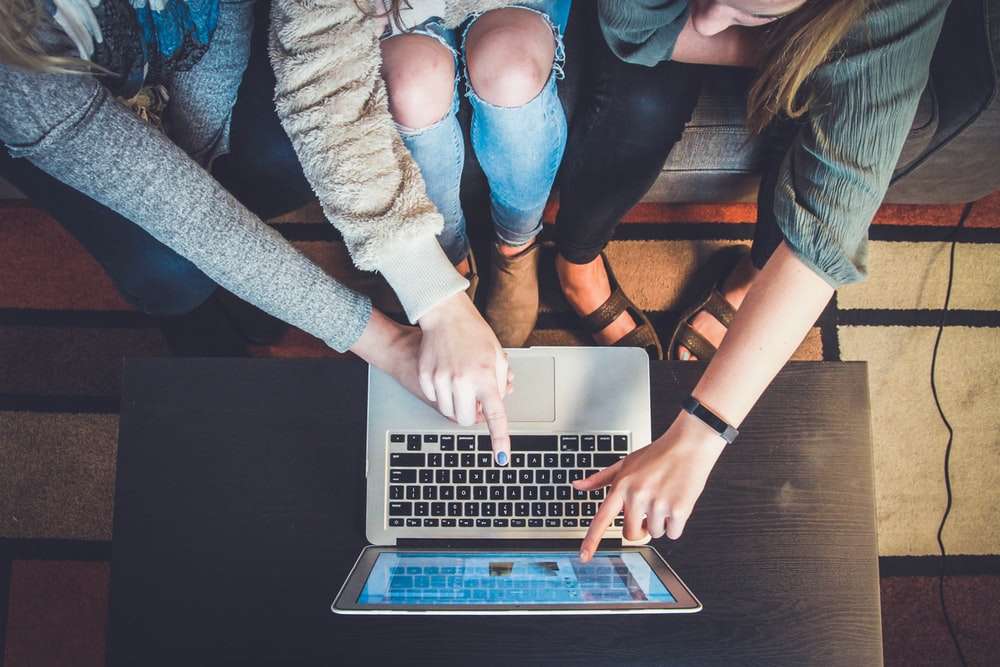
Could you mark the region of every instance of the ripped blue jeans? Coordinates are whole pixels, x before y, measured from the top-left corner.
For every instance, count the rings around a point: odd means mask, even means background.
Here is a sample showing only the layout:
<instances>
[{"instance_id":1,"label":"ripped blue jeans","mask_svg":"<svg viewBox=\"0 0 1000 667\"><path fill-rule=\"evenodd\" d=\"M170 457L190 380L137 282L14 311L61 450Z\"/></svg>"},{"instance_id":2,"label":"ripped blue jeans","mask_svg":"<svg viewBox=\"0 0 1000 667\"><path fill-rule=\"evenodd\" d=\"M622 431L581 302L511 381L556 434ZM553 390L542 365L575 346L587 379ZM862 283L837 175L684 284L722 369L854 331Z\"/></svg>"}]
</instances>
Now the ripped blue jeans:
<instances>
[{"instance_id":1,"label":"ripped blue jeans","mask_svg":"<svg viewBox=\"0 0 1000 667\"><path fill-rule=\"evenodd\" d=\"M429 127L417 130L397 126L405 144L421 170L428 196L444 217L444 227L438 239L450 260L457 265L468 255L469 243L459 193L465 155L464 140L458 119L460 79L465 78L465 94L472 108L471 144L486 176L490 190L491 214L497 238L506 245L516 246L528 244L540 231L542 215L562 157L567 137L567 119L557 93L556 82L562 75L563 50L562 37L568 18L571 0L537 0L519 3L519 7L541 14L551 26L555 42L555 56L551 74L541 92L526 104L516 107L499 107L481 99L469 83L467 70L464 66L467 33L480 15L472 15L459 30L445 28L439 20L431 19L409 32L430 36L449 48L455 58L456 77L453 101L448 115Z\"/></svg>"}]
</instances>

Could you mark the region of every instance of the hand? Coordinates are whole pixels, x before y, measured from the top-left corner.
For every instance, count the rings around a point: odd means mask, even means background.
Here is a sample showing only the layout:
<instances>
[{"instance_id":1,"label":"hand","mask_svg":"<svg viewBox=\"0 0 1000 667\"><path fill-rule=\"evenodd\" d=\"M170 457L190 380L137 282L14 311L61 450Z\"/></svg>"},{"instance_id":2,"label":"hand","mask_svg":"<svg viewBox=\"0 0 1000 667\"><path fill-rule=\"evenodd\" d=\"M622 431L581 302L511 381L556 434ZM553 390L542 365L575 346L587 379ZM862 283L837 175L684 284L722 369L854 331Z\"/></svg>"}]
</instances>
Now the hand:
<instances>
[{"instance_id":1,"label":"hand","mask_svg":"<svg viewBox=\"0 0 1000 667\"><path fill-rule=\"evenodd\" d=\"M424 396L430 401L436 403L440 412L464 426L472 425L480 418L485 421L490 432L495 459L499 465L506 465L510 458L510 442L503 398L509 391L512 381L506 356L492 331L463 291L441 302L420 318L419 323L423 333L419 363L419 382Z\"/></svg>"},{"instance_id":2,"label":"hand","mask_svg":"<svg viewBox=\"0 0 1000 667\"><path fill-rule=\"evenodd\" d=\"M648 533L656 539L666 534L671 539L679 538L712 469L726 443L714 432L688 413L681 413L667 432L651 444L634 452L621 461L585 479L573 482L574 488L588 491L606 486L610 488L581 545L580 558L585 562L590 560L604 532L624 507L624 538L639 541Z\"/></svg>"},{"instance_id":3,"label":"hand","mask_svg":"<svg viewBox=\"0 0 1000 667\"><path fill-rule=\"evenodd\" d=\"M351 349L356 354L369 363L390 375L409 391L426 402L419 381L418 364L422 335L419 328L399 324L378 311L373 309L368 325L362 335Z\"/></svg>"}]
</instances>

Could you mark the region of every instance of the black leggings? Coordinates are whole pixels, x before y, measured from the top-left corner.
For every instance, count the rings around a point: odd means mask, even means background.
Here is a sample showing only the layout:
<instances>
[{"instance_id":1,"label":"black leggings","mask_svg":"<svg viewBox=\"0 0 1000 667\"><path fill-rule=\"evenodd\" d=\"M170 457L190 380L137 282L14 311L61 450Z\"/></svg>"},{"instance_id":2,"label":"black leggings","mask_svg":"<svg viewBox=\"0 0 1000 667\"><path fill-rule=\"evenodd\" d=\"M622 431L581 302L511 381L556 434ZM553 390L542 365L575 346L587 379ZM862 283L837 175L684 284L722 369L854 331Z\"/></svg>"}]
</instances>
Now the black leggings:
<instances>
[{"instance_id":1,"label":"black leggings","mask_svg":"<svg viewBox=\"0 0 1000 667\"><path fill-rule=\"evenodd\" d=\"M705 66L666 61L652 68L623 62L607 46L592 8L578 24L584 44L576 105L559 180L560 206L556 221L556 236L559 253L569 262L583 264L594 260L609 242L621 217L640 201L658 177L672 147L678 141L698 99ZM778 167L790 140L789 126L769 128L768 155L758 200L758 215L752 257L754 264L760 269L783 238L773 219L773 195Z\"/></svg>"}]
</instances>

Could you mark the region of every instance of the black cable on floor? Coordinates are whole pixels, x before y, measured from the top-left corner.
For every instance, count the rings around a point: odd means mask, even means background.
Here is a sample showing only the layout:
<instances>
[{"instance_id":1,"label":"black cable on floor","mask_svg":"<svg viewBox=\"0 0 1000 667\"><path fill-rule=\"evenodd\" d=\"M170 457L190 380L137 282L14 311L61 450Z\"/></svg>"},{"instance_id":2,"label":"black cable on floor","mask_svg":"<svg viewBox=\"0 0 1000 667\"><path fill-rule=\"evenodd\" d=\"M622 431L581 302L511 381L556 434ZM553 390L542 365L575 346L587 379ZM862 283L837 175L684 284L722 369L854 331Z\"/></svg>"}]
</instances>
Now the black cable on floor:
<instances>
[{"instance_id":1,"label":"black cable on floor","mask_svg":"<svg viewBox=\"0 0 1000 667\"><path fill-rule=\"evenodd\" d=\"M951 425L944 413L938 395L935 378L936 365L939 346L946 322L950 301L954 276L955 252L959 234L974 205L970 203L964 207L953 235L950 248L948 277L945 300L933 349L930 374L930 381L933 398L940 417L948 432L948 437L944 458L944 476L947 501L937 532L937 541L941 556L941 567L939 575L938 589L941 608L951 638L963 666L968 665L947 608L944 590L947 556L943 538L943 531L952 508L953 498L950 476L950 458L954 433Z\"/></svg>"}]
</instances>

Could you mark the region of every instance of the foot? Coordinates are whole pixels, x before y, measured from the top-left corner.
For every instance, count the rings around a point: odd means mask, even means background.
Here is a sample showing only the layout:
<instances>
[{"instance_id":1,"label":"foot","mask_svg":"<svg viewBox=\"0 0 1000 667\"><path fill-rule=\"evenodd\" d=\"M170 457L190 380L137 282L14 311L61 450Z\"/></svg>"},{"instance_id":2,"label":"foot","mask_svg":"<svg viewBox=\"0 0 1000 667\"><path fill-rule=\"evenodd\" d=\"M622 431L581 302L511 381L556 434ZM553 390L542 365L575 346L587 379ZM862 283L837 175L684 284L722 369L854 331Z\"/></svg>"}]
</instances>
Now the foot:
<instances>
[{"instance_id":1,"label":"foot","mask_svg":"<svg viewBox=\"0 0 1000 667\"><path fill-rule=\"evenodd\" d=\"M573 264L558 254L555 261L556 270L564 296L579 316L584 316L596 310L611 296L611 287L604 263L600 255L587 264ZM612 345L636 328L637 324L627 312L622 312L613 322L593 336L596 342L602 345Z\"/></svg>"},{"instance_id":2,"label":"foot","mask_svg":"<svg viewBox=\"0 0 1000 667\"><path fill-rule=\"evenodd\" d=\"M725 299L735 310L739 309L758 272L750 260L750 256L746 255L737 264L723 282L721 293ZM728 329L711 314L705 310L700 310L691 320L690 324L693 329L703 336L717 348L720 346ZM685 346L677 346L677 359L684 360L698 360Z\"/></svg>"},{"instance_id":3,"label":"foot","mask_svg":"<svg viewBox=\"0 0 1000 667\"><path fill-rule=\"evenodd\" d=\"M493 329L503 347L521 347L534 329L537 320L539 303L538 270L540 246L533 242L525 246L513 247L500 244L494 244L490 260L488 292L483 316Z\"/></svg>"}]
</instances>

